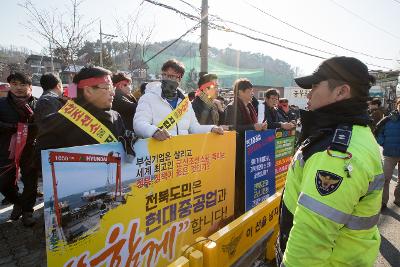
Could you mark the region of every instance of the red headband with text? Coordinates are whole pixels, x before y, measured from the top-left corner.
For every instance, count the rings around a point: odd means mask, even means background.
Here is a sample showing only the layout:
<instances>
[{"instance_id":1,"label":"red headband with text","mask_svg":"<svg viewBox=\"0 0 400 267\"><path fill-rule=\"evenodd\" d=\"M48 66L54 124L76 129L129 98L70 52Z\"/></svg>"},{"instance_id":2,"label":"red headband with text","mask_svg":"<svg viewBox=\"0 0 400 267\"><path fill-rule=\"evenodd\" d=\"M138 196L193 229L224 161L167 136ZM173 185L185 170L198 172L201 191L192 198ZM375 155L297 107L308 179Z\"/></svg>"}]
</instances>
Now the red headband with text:
<instances>
[{"instance_id":1,"label":"red headband with text","mask_svg":"<svg viewBox=\"0 0 400 267\"><path fill-rule=\"evenodd\" d=\"M81 80L78 83L78 88L82 88L86 86L95 86L104 83L112 84L112 81L110 76L108 75L104 75L106 76L90 78Z\"/></svg>"},{"instance_id":2,"label":"red headband with text","mask_svg":"<svg viewBox=\"0 0 400 267\"><path fill-rule=\"evenodd\" d=\"M203 90L205 89L212 86L216 87L217 85L218 84L214 81L209 81L211 82L208 82L200 86L201 87L197 90L195 94L196 96L200 94L201 91L205 91Z\"/></svg>"}]
</instances>

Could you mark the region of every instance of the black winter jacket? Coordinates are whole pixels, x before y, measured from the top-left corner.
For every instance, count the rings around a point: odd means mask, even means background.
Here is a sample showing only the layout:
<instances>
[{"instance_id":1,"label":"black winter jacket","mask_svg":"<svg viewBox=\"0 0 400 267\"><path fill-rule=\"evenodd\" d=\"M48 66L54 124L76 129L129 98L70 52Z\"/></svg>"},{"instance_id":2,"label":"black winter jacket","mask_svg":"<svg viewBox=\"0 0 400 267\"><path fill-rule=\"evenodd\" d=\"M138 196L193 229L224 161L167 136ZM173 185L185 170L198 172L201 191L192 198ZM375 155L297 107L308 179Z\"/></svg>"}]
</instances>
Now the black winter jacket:
<instances>
[{"instance_id":1,"label":"black winter jacket","mask_svg":"<svg viewBox=\"0 0 400 267\"><path fill-rule=\"evenodd\" d=\"M132 96L127 95L122 92L122 91L117 89L115 95L112 106L112 109L118 112L121 116L125 126L127 130L129 130L133 131L133 119L136 111L137 105L137 100Z\"/></svg>"},{"instance_id":2,"label":"black winter jacket","mask_svg":"<svg viewBox=\"0 0 400 267\"><path fill-rule=\"evenodd\" d=\"M268 129L276 129L281 127L281 122L280 124L278 113L276 108L269 108L264 102L265 107L264 114L264 118L263 122L267 122L268 126Z\"/></svg>"},{"instance_id":3,"label":"black winter jacket","mask_svg":"<svg viewBox=\"0 0 400 267\"><path fill-rule=\"evenodd\" d=\"M34 112L35 121L38 125L39 129L39 131L42 126L41 123L44 118L48 115L57 112L65 103L57 94L51 91L45 91L42 95L37 101L35 113Z\"/></svg>"},{"instance_id":4,"label":"black winter jacket","mask_svg":"<svg viewBox=\"0 0 400 267\"><path fill-rule=\"evenodd\" d=\"M15 106L12 101L10 95L8 97L0 98L0 167L9 164L12 160L8 159L9 157L9 147L12 135L17 132L17 123L20 122L28 123L28 134L27 141L25 147L23 151L23 157L29 154L33 153L34 142L37 132L37 128L33 120L29 122L22 121L17 111ZM29 100L28 104L33 111L35 111L37 100L33 95Z\"/></svg>"}]
</instances>

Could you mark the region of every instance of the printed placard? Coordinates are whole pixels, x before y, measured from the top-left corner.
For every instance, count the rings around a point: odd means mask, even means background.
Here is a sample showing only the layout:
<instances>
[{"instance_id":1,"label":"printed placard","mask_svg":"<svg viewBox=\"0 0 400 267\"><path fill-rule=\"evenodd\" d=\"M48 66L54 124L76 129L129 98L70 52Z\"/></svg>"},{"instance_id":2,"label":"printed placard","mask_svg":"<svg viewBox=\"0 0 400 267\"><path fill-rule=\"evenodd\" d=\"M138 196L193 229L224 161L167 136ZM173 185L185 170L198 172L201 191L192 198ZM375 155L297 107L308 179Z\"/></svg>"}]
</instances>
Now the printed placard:
<instances>
[{"instance_id":1,"label":"printed placard","mask_svg":"<svg viewBox=\"0 0 400 267\"><path fill-rule=\"evenodd\" d=\"M275 193L275 160L274 156L275 150L275 130L269 130L265 131L245 131L245 191L246 195L245 200L246 201L245 210L248 211Z\"/></svg>"},{"instance_id":2,"label":"printed placard","mask_svg":"<svg viewBox=\"0 0 400 267\"><path fill-rule=\"evenodd\" d=\"M233 215L234 191L235 132L226 132L223 136L212 134L178 136L162 142L151 139L138 140L135 145L136 157L132 163L127 163L121 143L114 143L57 149L42 151L42 167L44 183L45 205L44 209L48 266L166 266L180 255L180 247L194 243L197 237L210 235L217 224Z\"/></svg>"}]
</instances>

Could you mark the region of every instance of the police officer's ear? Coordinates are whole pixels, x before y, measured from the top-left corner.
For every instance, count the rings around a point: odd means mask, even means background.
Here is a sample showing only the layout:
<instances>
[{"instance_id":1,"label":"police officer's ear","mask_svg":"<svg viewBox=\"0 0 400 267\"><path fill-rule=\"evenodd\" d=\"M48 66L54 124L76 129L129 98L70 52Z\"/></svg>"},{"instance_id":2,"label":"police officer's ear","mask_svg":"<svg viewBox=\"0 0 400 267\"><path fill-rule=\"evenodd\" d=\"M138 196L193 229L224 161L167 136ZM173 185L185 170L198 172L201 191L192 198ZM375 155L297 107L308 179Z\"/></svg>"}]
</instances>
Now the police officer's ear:
<instances>
[{"instance_id":1,"label":"police officer's ear","mask_svg":"<svg viewBox=\"0 0 400 267\"><path fill-rule=\"evenodd\" d=\"M336 91L336 100L339 101L351 98L351 88L348 84L344 84L339 86L335 89Z\"/></svg>"}]
</instances>

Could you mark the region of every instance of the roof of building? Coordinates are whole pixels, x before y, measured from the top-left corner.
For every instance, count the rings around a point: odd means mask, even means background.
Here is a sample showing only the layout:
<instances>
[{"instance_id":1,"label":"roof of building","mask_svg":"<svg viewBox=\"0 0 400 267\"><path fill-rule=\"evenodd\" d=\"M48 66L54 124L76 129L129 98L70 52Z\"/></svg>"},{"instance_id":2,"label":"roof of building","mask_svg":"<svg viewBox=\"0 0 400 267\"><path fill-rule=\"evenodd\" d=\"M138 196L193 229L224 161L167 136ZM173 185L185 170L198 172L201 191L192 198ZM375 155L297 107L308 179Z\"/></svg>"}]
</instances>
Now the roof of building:
<instances>
[{"instance_id":1,"label":"roof of building","mask_svg":"<svg viewBox=\"0 0 400 267\"><path fill-rule=\"evenodd\" d=\"M26 62L28 62L34 60L41 60L43 62L47 62L45 61L49 62L51 61L51 57L46 56L42 55L36 55L32 54L27 57ZM53 62L58 63L62 63L62 60L57 58L53 57Z\"/></svg>"},{"instance_id":2,"label":"roof of building","mask_svg":"<svg viewBox=\"0 0 400 267\"><path fill-rule=\"evenodd\" d=\"M70 65L65 68L64 69L62 72L76 73L80 71L83 67L84 69L84 66L78 65Z\"/></svg>"}]
</instances>

